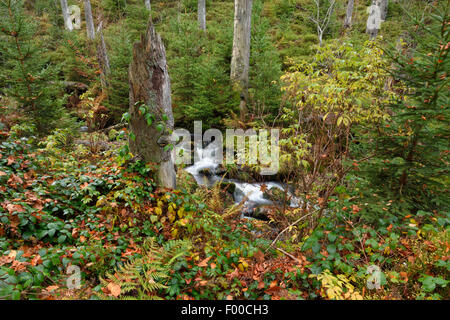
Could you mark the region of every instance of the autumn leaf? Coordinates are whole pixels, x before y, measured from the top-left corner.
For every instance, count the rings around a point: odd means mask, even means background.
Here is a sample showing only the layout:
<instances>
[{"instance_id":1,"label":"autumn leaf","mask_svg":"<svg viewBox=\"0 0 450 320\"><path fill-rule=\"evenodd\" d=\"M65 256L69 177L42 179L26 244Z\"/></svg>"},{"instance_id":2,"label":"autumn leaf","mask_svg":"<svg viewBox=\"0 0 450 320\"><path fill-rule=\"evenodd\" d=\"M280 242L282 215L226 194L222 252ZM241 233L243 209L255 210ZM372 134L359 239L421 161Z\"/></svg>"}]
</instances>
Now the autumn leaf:
<instances>
[{"instance_id":1,"label":"autumn leaf","mask_svg":"<svg viewBox=\"0 0 450 320\"><path fill-rule=\"evenodd\" d=\"M120 285L116 284L112 282L108 284L107 288L111 294L115 297L117 297L119 296L121 292L121 288Z\"/></svg>"},{"instance_id":2,"label":"autumn leaf","mask_svg":"<svg viewBox=\"0 0 450 320\"><path fill-rule=\"evenodd\" d=\"M8 166L14 163L15 162L15 158L13 156L9 156L7 159L7 164Z\"/></svg>"},{"instance_id":3,"label":"autumn leaf","mask_svg":"<svg viewBox=\"0 0 450 320\"><path fill-rule=\"evenodd\" d=\"M45 290L49 292L53 291L59 288L59 286L55 285L50 286L46 287L46 288Z\"/></svg>"},{"instance_id":4,"label":"autumn leaf","mask_svg":"<svg viewBox=\"0 0 450 320\"><path fill-rule=\"evenodd\" d=\"M362 209L356 205L352 205L352 210L355 215L357 213Z\"/></svg>"},{"instance_id":5,"label":"autumn leaf","mask_svg":"<svg viewBox=\"0 0 450 320\"><path fill-rule=\"evenodd\" d=\"M208 262L212 257L212 256L209 257L203 260L198 264L196 265L199 267L206 267Z\"/></svg>"},{"instance_id":6,"label":"autumn leaf","mask_svg":"<svg viewBox=\"0 0 450 320\"><path fill-rule=\"evenodd\" d=\"M40 255L39 254L35 256L31 261L31 265L34 266L38 265L43 262Z\"/></svg>"},{"instance_id":7,"label":"autumn leaf","mask_svg":"<svg viewBox=\"0 0 450 320\"><path fill-rule=\"evenodd\" d=\"M26 211L25 210L21 205L15 204L8 204L7 203L6 208L9 212L9 213L13 213L18 212L18 213Z\"/></svg>"},{"instance_id":8,"label":"autumn leaf","mask_svg":"<svg viewBox=\"0 0 450 320\"><path fill-rule=\"evenodd\" d=\"M403 272L399 272L400 276L404 279L402 280L406 282L408 281L407 273L402 271Z\"/></svg>"},{"instance_id":9,"label":"autumn leaf","mask_svg":"<svg viewBox=\"0 0 450 320\"><path fill-rule=\"evenodd\" d=\"M259 262L263 262L264 260L264 253L262 253L259 249L254 255L254 256Z\"/></svg>"}]
</instances>

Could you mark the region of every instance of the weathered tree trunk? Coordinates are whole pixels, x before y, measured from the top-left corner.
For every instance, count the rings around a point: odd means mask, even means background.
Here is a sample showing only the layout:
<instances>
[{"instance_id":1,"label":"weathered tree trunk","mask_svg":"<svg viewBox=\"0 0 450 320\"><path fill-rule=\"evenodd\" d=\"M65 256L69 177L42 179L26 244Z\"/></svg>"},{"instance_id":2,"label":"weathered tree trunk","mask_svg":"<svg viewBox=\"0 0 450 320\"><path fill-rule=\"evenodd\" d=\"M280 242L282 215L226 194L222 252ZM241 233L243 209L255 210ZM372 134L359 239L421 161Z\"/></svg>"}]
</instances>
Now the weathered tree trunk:
<instances>
[{"instance_id":1,"label":"weathered tree trunk","mask_svg":"<svg viewBox=\"0 0 450 320\"><path fill-rule=\"evenodd\" d=\"M198 0L198 20L199 28L202 30L206 30L206 0Z\"/></svg>"},{"instance_id":2,"label":"weathered tree trunk","mask_svg":"<svg viewBox=\"0 0 450 320\"><path fill-rule=\"evenodd\" d=\"M388 8L389 0L381 0L380 6L381 12L381 20L384 21L385 21L387 16L388 10Z\"/></svg>"},{"instance_id":3,"label":"weathered tree trunk","mask_svg":"<svg viewBox=\"0 0 450 320\"><path fill-rule=\"evenodd\" d=\"M367 22L366 31L370 36L371 41L372 40L376 38L381 27L381 22L382 22L381 18L380 1L381 0L373 0L371 6L367 8L367 13L369 14Z\"/></svg>"},{"instance_id":4,"label":"weathered tree trunk","mask_svg":"<svg viewBox=\"0 0 450 320\"><path fill-rule=\"evenodd\" d=\"M354 0L348 0L346 15L345 21L344 23L344 27L346 28L350 28L352 25L352 18L354 7Z\"/></svg>"},{"instance_id":5,"label":"weathered tree trunk","mask_svg":"<svg viewBox=\"0 0 450 320\"><path fill-rule=\"evenodd\" d=\"M81 11L78 5L72 5L68 7L69 14L69 18L70 22L72 25L73 29L81 29Z\"/></svg>"},{"instance_id":6,"label":"weathered tree trunk","mask_svg":"<svg viewBox=\"0 0 450 320\"><path fill-rule=\"evenodd\" d=\"M103 35L102 30L102 20L99 24L97 31L97 60L99 64L100 68L101 74L100 73L102 86L105 90L108 86L108 78L110 74L110 66L109 59L107 53L106 46Z\"/></svg>"},{"instance_id":7,"label":"weathered tree trunk","mask_svg":"<svg viewBox=\"0 0 450 320\"><path fill-rule=\"evenodd\" d=\"M68 7L67 0L60 0L62 11L63 16L65 25L65 28L70 31L74 30L73 29L73 26L71 21L69 12Z\"/></svg>"},{"instance_id":8,"label":"weathered tree trunk","mask_svg":"<svg viewBox=\"0 0 450 320\"><path fill-rule=\"evenodd\" d=\"M165 48L160 36L156 33L150 19L146 34L141 36L141 40L133 45L133 58L129 68L130 100L129 112L130 116L130 130L134 135L134 139L129 140L130 151L144 161L159 164L158 179L159 186L170 188L176 188L176 177L172 152L163 148L170 143L170 136L174 126L171 98L171 87L166 58ZM153 114L154 120L149 126L145 114ZM148 110L143 115L143 104Z\"/></svg>"},{"instance_id":9,"label":"weathered tree trunk","mask_svg":"<svg viewBox=\"0 0 450 320\"><path fill-rule=\"evenodd\" d=\"M150 0L145 0L145 5L147 9L147 10L151 11L151 4Z\"/></svg>"},{"instance_id":10,"label":"weathered tree trunk","mask_svg":"<svg viewBox=\"0 0 450 320\"><path fill-rule=\"evenodd\" d=\"M245 105L248 101L249 69L250 52L251 30L252 0L235 0L234 29L234 34L231 65L231 72L230 76L234 90L239 91L244 99L245 104L241 102L240 112L242 117L246 111Z\"/></svg>"},{"instance_id":11,"label":"weathered tree trunk","mask_svg":"<svg viewBox=\"0 0 450 320\"><path fill-rule=\"evenodd\" d=\"M84 7L86 23L87 35L88 39L93 40L95 39L95 32L93 20L91 5L90 0L84 0Z\"/></svg>"}]
</instances>

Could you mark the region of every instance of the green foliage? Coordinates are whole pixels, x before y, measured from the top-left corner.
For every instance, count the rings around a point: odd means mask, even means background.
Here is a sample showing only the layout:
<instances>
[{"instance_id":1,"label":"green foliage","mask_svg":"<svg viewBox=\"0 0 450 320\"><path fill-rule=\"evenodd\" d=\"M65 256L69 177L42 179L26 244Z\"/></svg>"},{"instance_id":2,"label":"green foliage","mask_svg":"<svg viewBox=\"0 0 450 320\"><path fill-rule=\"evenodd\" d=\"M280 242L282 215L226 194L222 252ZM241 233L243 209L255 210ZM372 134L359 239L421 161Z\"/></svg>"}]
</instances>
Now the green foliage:
<instances>
[{"instance_id":1,"label":"green foliage","mask_svg":"<svg viewBox=\"0 0 450 320\"><path fill-rule=\"evenodd\" d=\"M263 5L262 1L256 1L253 6L252 23L251 59L250 64L250 88L249 92L251 97L250 106L251 112L258 116L264 116L268 114L277 115L281 98L281 93L279 79L281 76L281 64L279 56L269 33L270 25L268 19L261 16Z\"/></svg>"},{"instance_id":2,"label":"green foliage","mask_svg":"<svg viewBox=\"0 0 450 320\"><path fill-rule=\"evenodd\" d=\"M24 12L22 1L14 0L2 0L0 4L0 24L1 36L0 49L4 62L1 71L7 77L3 80L8 87L4 92L15 98L19 105L19 110L28 115L36 126L38 133L42 134L47 132L56 125L56 121L62 116L62 102L60 90L55 82L57 71L53 66L49 64L39 40L35 38L36 30L35 22Z\"/></svg>"},{"instance_id":3,"label":"green foliage","mask_svg":"<svg viewBox=\"0 0 450 320\"><path fill-rule=\"evenodd\" d=\"M132 42L127 30L123 24L119 24L107 30L109 31L104 35L110 39L110 45L111 49L109 53L111 68L111 74L109 80L109 87L107 100L105 104L112 113L112 116L115 122L119 122L123 113L129 109L129 92L128 71L128 67L131 60L132 52Z\"/></svg>"},{"instance_id":4,"label":"green foliage","mask_svg":"<svg viewBox=\"0 0 450 320\"><path fill-rule=\"evenodd\" d=\"M414 210L421 210L430 211L442 208L448 208L448 197L442 196L448 188L448 163L449 111L448 78L447 73L449 69L448 46L449 39L448 20L449 3L434 7L431 16L432 22L426 26L423 21L414 20L419 27L418 31L411 35L417 43L416 49L410 49L410 55L392 48L388 53L394 64L392 71L393 77L404 85L403 98L394 100L388 106L392 114L392 120L384 123L378 130L374 144L369 144L368 148L376 151L374 159L364 168L371 179L372 185L377 186L384 192L393 193L393 197L401 197L407 201Z\"/></svg>"},{"instance_id":5,"label":"green foliage","mask_svg":"<svg viewBox=\"0 0 450 320\"><path fill-rule=\"evenodd\" d=\"M148 300L160 299L159 295L162 290L168 288L166 284L170 277L170 272L173 265L186 255L191 246L188 241L174 240L170 240L160 247L153 238L146 239L142 246L142 257L134 259L119 267L115 274L109 273L106 274L106 279L100 279L101 284L107 288L110 292L109 296L127 300L131 299ZM104 293L98 295L103 298L108 298Z\"/></svg>"},{"instance_id":6,"label":"green foliage","mask_svg":"<svg viewBox=\"0 0 450 320\"><path fill-rule=\"evenodd\" d=\"M223 53L219 47L214 49L213 44L198 28L196 23L182 15L179 22L175 20L171 23L170 33L172 39L168 44L168 61L171 72L173 95L173 103L174 113L177 124L186 128L192 127L194 120L202 119L205 127L211 126L222 127L222 120L231 110L235 110L238 104L230 89L228 70L221 62ZM207 30L212 34L220 31L211 27Z\"/></svg>"},{"instance_id":7,"label":"green foliage","mask_svg":"<svg viewBox=\"0 0 450 320\"><path fill-rule=\"evenodd\" d=\"M282 89L286 94L289 104L282 109L281 120L284 122L280 144L282 148L280 160L283 168L289 168L290 172L316 172L331 163L337 161L346 155L351 132L359 126L364 131L367 125L378 123L390 116L382 109L382 104L386 102L392 94L383 88L388 75L386 69L387 63L383 57L383 52L372 43L368 43L361 49L355 49L351 43L340 43L336 41L331 41L318 49L312 62L304 61L293 67L281 77L284 83Z\"/></svg>"}]
</instances>

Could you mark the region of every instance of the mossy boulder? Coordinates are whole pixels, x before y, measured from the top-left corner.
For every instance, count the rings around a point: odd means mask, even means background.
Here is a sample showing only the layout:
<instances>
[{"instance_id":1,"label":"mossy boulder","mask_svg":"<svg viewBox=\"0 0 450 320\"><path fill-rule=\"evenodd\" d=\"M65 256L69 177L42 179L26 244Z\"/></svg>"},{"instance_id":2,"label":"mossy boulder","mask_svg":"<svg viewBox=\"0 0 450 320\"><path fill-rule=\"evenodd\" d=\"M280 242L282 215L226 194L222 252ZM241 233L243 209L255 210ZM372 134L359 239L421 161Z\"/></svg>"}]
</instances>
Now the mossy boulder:
<instances>
[{"instance_id":1,"label":"mossy boulder","mask_svg":"<svg viewBox=\"0 0 450 320\"><path fill-rule=\"evenodd\" d=\"M275 203L281 203L284 201L285 195L285 191L277 187L271 187L271 188L267 190L263 193L263 197L268 200L272 201Z\"/></svg>"},{"instance_id":2,"label":"mossy boulder","mask_svg":"<svg viewBox=\"0 0 450 320\"><path fill-rule=\"evenodd\" d=\"M221 189L226 191L231 194L235 194L234 193L236 189L236 184L231 182L223 182L219 184Z\"/></svg>"}]
</instances>

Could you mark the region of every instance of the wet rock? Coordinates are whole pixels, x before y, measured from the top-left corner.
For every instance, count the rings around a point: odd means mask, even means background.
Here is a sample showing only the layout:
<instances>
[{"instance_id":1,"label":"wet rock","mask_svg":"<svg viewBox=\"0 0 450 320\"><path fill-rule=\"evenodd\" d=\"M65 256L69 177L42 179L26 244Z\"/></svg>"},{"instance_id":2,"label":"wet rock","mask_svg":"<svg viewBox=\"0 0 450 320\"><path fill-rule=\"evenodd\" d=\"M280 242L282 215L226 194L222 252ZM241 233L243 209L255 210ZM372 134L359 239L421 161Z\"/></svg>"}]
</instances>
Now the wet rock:
<instances>
[{"instance_id":1,"label":"wet rock","mask_svg":"<svg viewBox=\"0 0 450 320\"><path fill-rule=\"evenodd\" d=\"M271 187L271 188L267 190L263 193L263 197L268 200L272 201L275 203L283 203L285 199L285 191L282 190L282 189L275 187Z\"/></svg>"},{"instance_id":2,"label":"wet rock","mask_svg":"<svg viewBox=\"0 0 450 320\"><path fill-rule=\"evenodd\" d=\"M223 164L219 164L215 171L216 174L222 176L227 173L227 170Z\"/></svg>"},{"instance_id":3,"label":"wet rock","mask_svg":"<svg viewBox=\"0 0 450 320\"><path fill-rule=\"evenodd\" d=\"M223 182L220 184L220 188L223 190L226 190L228 193L233 194L235 193L236 189L236 184L231 182Z\"/></svg>"},{"instance_id":4,"label":"wet rock","mask_svg":"<svg viewBox=\"0 0 450 320\"><path fill-rule=\"evenodd\" d=\"M270 208L266 206L257 206L259 207L254 207L247 210L246 211L244 214L254 219L265 221L269 221L269 214Z\"/></svg>"},{"instance_id":5,"label":"wet rock","mask_svg":"<svg viewBox=\"0 0 450 320\"><path fill-rule=\"evenodd\" d=\"M194 176L190 173L184 170L178 170L177 175L177 186L179 186L179 188L191 191L195 190L198 186L198 184Z\"/></svg>"},{"instance_id":6,"label":"wet rock","mask_svg":"<svg viewBox=\"0 0 450 320\"><path fill-rule=\"evenodd\" d=\"M212 170L209 168L205 168L200 170L199 169L198 174L206 176L208 176L208 177L213 175L214 174Z\"/></svg>"}]
</instances>

